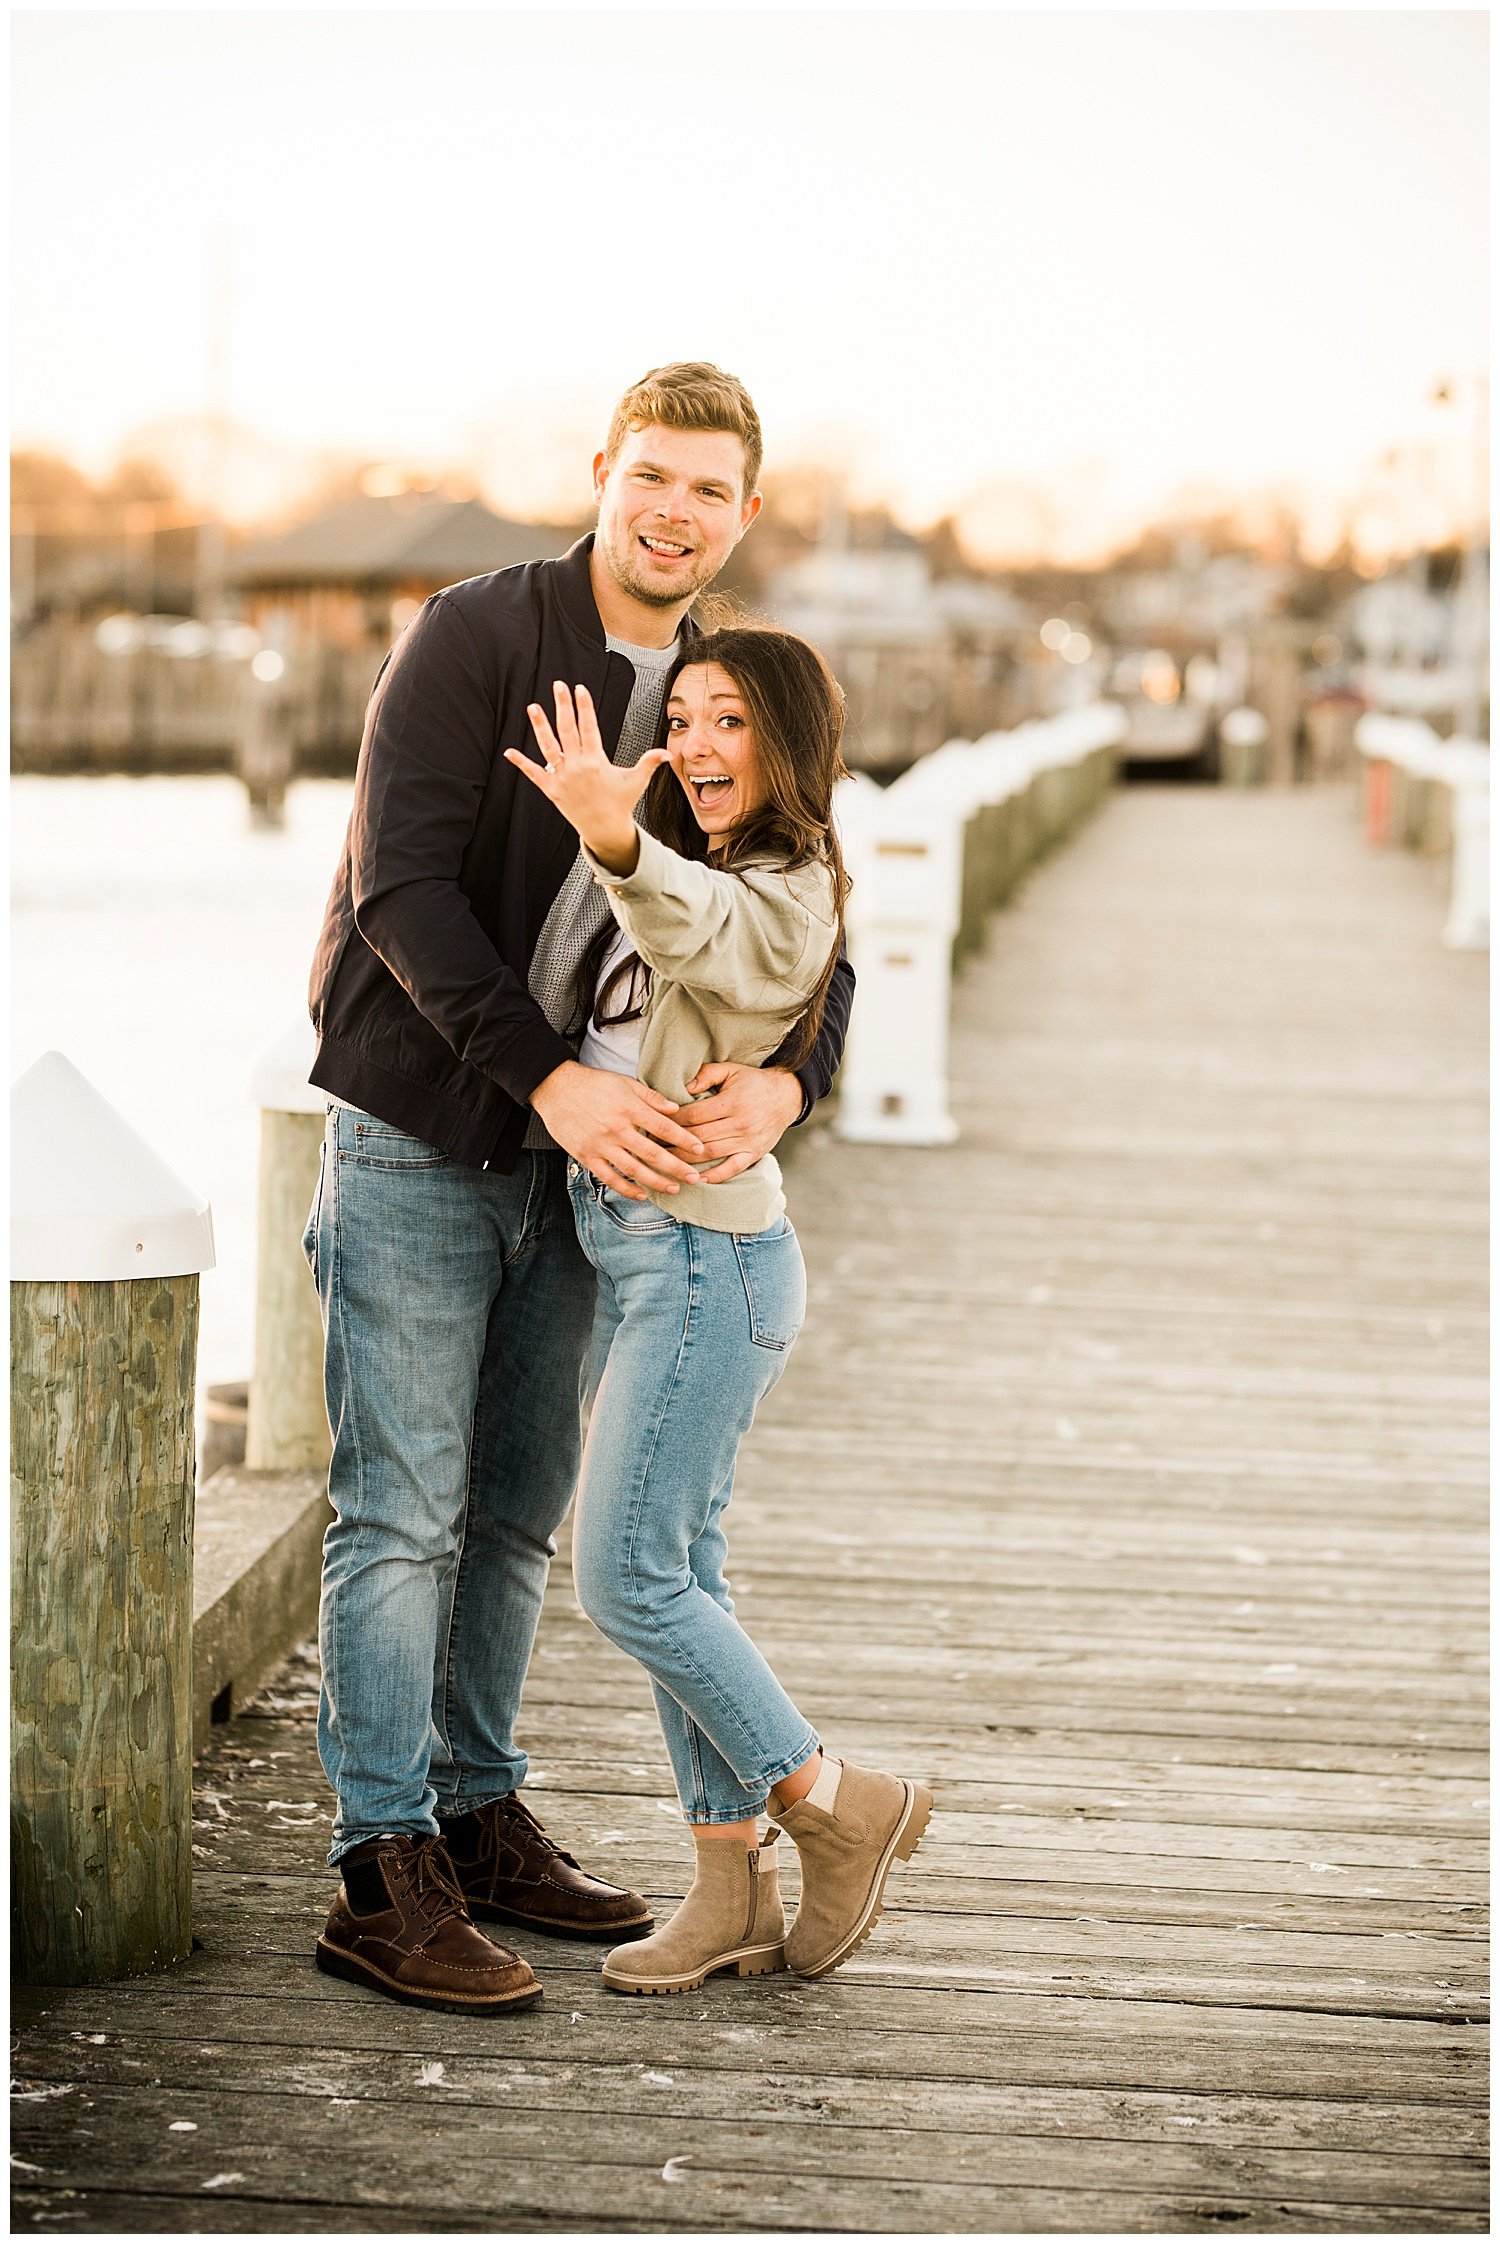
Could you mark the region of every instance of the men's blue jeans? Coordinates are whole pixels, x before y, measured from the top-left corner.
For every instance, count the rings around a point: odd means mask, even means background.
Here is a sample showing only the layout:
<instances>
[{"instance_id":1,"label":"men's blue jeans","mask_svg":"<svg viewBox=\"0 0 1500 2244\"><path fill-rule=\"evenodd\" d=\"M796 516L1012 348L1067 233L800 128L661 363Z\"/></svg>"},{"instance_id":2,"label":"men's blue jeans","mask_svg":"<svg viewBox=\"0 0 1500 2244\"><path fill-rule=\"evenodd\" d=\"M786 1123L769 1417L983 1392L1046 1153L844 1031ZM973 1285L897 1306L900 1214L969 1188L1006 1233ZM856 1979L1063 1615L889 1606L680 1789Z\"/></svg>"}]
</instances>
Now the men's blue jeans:
<instances>
[{"instance_id":1,"label":"men's blue jeans","mask_svg":"<svg viewBox=\"0 0 1500 2244\"><path fill-rule=\"evenodd\" d=\"M647 1668L684 1813L692 1823L733 1823L758 1815L773 1784L809 1760L819 1741L738 1622L725 1576L724 1513L732 1492L737 1452L760 1400L778 1380L805 1314L806 1286L800 1243L784 1218L759 1235L737 1235L680 1223L653 1204L626 1200L572 1162L567 1173L581 1242L599 1280L589 1379L593 1400L575 1512L573 1551L575 1589L584 1612L609 1639Z\"/></svg>"},{"instance_id":2,"label":"men's blue jeans","mask_svg":"<svg viewBox=\"0 0 1500 2244\"><path fill-rule=\"evenodd\" d=\"M437 1817L482 1805L517 1788L527 1767L513 1734L551 1556L578 1476L581 1384L596 1289L570 1214L561 1152L525 1152L511 1175L472 1169L346 1105L329 1110L319 1184L304 1243L318 1285L326 1331L325 1388L334 1442L328 1487L336 1516L325 1537L320 1630L323 1676L318 1749L338 1801L330 1861L380 1832L432 1833Z\"/></svg>"}]
</instances>

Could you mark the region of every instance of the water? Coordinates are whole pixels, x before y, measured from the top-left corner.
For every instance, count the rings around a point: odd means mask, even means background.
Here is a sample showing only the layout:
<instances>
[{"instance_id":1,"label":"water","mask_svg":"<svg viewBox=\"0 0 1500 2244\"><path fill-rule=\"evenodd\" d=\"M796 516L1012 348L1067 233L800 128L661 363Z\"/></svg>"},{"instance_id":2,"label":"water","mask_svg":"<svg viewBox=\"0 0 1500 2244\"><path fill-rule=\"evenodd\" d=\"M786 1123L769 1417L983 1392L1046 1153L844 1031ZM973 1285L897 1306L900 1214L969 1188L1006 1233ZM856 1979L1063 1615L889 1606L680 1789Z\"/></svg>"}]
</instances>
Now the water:
<instances>
[{"instance_id":1,"label":"water","mask_svg":"<svg viewBox=\"0 0 1500 2244\"><path fill-rule=\"evenodd\" d=\"M13 891L12 1074L51 1048L62 1051L174 1169L211 1200L218 1266L202 1278L199 1386L248 1377L252 1364L259 1116L246 1097L250 1065L264 1047L305 1014L308 967L349 812L352 782L307 780L291 787L283 832L252 832L243 787L230 777L14 779L11 798Z\"/></svg>"}]
</instances>

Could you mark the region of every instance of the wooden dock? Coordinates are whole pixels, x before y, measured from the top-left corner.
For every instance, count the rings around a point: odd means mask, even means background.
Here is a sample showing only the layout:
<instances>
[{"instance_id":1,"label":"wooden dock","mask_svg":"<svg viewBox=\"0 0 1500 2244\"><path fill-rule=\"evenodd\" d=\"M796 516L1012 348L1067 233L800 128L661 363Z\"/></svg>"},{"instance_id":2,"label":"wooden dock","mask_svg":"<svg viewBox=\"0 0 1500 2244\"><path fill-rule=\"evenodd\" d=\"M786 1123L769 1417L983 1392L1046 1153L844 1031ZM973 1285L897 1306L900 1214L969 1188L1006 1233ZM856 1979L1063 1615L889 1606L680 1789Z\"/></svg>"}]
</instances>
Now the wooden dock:
<instances>
[{"instance_id":1,"label":"wooden dock","mask_svg":"<svg viewBox=\"0 0 1500 2244\"><path fill-rule=\"evenodd\" d=\"M798 1149L790 1187L812 1274L809 1328L747 1451L732 1537L741 1612L831 1746L929 1778L939 1809L873 1940L833 1979L711 1982L700 1995L646 2003L604 1994L592 1950L516 1935L547 1986L540 2010L491 2025L399 2008L314 1973L310 1949L328 1899L328 1804L313 1745L314 1672L304 1657L201 1765L197 1955L170 1978L18 1997L17 2226L26 2231L1483 2231L1484 960L1441 950L1442 895L1432 867L1364 851L1348 795L1130 787L1024 891L960 981L954 1022L958 1145L934 1152L845 1147L819 1129ZM578 1618L560 1561L527 1700L539 1808L585 1861L672 1902L690 1866L643 1680Z\"/></svg>"}]
</instances>

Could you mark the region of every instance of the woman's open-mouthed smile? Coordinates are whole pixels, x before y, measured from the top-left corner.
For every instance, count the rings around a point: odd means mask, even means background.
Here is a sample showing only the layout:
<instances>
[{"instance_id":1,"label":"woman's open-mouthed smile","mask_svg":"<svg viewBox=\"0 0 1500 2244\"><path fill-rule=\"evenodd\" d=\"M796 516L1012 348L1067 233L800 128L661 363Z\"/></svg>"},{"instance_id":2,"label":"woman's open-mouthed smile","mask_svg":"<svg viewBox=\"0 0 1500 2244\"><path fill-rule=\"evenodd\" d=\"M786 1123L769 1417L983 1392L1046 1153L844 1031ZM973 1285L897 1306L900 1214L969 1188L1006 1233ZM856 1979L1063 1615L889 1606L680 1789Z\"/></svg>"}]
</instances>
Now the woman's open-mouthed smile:
<instances>
[{"instance_id":1,"label":"woman's open-mouthed smile","mask_svg":"<svg viewBox=\"0 0 1500 2244\"><path fill-rule=\"evenodd\" d=\"M667 741L675 768L700 828L712 837L726 836L758 807L765 794L754 738L740 692L726 671L712 663L683 669L674 683L667 710Z\"/></svg>"}]
</instances>

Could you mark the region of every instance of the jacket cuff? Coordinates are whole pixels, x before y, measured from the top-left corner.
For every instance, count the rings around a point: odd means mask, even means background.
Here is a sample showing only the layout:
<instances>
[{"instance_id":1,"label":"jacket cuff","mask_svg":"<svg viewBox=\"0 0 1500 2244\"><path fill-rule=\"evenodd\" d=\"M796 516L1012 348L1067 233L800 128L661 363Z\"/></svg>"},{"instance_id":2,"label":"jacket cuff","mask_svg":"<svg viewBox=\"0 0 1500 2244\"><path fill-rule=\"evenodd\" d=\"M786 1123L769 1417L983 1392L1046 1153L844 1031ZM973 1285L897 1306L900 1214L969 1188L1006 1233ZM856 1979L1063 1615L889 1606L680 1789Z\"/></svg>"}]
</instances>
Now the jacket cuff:
<instances>
[{"instance_id":1,"label":"jacket cuff","mask_svg":"<svg viewBox=\"0 0 1500 2244\"><path fill-rule=\"evenodd\" d=\"M599 885L610 891L656 893L661 887L665 861L676 859L676 853L643 829L638 828L639 846L636 864L629 874L617 874L611 871L580 841L580 853Z\"/></svg>"},{"instance_id":2,"label":"jacket cuff","mask_svg":"<svg viewBox=\"0 0 1500 2244\"><path fill-rule=\"evenodd\" d=\"M492 1070L501 1087L520 1104L529 1106L532 1093L559 1065L577 1060L577 1054L571 1045L542 1018L527 1027L515 1037L507 1051L504 1072Z\"/></svg>"}]
</instances>

